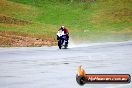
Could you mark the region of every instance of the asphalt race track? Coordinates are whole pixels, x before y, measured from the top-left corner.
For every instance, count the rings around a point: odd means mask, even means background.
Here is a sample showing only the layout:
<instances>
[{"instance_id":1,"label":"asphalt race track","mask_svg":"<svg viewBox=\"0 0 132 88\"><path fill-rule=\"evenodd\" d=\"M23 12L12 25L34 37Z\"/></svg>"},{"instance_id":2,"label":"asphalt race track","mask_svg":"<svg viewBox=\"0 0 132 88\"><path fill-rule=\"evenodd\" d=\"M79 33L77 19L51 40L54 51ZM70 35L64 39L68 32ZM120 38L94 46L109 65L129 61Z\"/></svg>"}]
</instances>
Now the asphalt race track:
<instances>
[{"instance_id":1,"label":"asphalt race track","mask_svg":"<svg viewBox=\"0 0 132 88\"><path fill-rule=\"evenodd\" d=\"M57 46L49 47L24 47L4 48L0 48L0 88L132 88L132 83L128 84L87 84L83 86L81 86L76 83L76 79L75 77L77 69L79 65L82 65L86 72L90 74L94 73L101 74L128 74L132 75L132 41L128 41L126 42L120 42L93 44L91 44L69 45L69 49L63 49L59 50Z\"/></svg>"}]
</instances>

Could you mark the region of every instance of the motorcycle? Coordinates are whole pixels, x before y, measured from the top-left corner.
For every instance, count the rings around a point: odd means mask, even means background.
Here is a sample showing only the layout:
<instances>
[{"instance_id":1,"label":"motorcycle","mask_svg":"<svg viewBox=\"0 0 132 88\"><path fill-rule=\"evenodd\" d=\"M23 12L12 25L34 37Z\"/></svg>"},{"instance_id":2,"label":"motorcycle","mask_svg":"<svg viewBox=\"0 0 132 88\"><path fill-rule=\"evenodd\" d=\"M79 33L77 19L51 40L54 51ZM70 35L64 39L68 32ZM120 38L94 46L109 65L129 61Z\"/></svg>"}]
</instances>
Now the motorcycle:
<instances>
[{"instance_id":1,"label":"motorcycle","mask_svg":"<svg viewBox=\"0 0 132 88\"><path fill-rule=\"evenodd\" d=\"M65 34L64 35L64 31L60 30L59 30L57 34L58 45L59 49L62 49L63 45L66 50L68 46L68 40Z\"/></svg>"}]
</instances>

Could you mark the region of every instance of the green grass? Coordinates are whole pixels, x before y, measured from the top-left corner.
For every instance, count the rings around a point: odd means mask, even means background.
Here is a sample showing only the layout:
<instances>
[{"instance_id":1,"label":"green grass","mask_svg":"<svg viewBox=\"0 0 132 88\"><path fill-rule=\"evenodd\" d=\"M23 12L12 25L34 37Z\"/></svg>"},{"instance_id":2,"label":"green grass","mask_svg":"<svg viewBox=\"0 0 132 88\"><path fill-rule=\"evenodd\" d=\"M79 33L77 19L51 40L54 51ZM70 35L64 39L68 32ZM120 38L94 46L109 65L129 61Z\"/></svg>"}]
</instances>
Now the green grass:
<instances>
[{"instance_id":1,"label":"green grass","mask_svg":"<svg viewBox=\"0 0 132 88\"><path fill-rule=\"evenodd\" d=\"M2 2L0 2L0 14L6 15L17 19L21 19L29 21L33 22L31 23L33 24L23 25L18 25L0 24L0 30L10 30L20 32L35 34L50 35L47 37L51 37L55 38L56 32L61 25L64 25L70 29L70 32L73 39L77 40L98 41L107 40L112 41L112 40L116 41L121 40L128 40L132 39L132 36L129 35L132 34L132 1L130 0L98 0L95 2L87 2L81 3L77 0L71 3L70 0L11 0L5 1L7 0L2 0ZM113 38L116 37L116 39ZM122 37L125 36L127 37Z\"/></svg>"}]
</instances>

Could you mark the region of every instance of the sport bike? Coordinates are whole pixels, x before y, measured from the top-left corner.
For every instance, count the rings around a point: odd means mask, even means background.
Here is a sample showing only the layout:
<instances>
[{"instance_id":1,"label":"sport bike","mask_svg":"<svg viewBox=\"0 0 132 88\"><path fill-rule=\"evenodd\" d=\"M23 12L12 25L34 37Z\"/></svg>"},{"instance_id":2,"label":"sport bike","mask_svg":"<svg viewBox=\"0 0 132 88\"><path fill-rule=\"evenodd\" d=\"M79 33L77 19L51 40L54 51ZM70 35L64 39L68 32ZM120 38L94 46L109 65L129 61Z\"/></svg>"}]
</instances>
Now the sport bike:
<instances>
[{"instance_id":1,"label":"sport bike","mask_svg":"<svg viewBox=\"0 0 132 88\"><path fill-rule=\"evenodd\" d=\"M59 30L57 34L58 44L59 49L62 49L63 46L66 50L68 46L68 40L65 34L64 35L64 31L60 30Z\"/></svg>"}]
</instances>

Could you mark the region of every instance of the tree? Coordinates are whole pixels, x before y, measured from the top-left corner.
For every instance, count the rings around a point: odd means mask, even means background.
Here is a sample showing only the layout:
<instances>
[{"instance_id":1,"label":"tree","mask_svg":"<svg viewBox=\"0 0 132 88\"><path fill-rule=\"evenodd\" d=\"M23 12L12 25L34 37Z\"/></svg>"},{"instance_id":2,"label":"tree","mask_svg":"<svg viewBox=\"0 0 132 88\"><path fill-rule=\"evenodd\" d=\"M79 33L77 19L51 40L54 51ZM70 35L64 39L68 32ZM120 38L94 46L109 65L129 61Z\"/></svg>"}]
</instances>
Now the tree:
<instances>
[{"instance_id":1,"label":"tree","mask_svg":"<svg viewBox=\"0 0 132 88\"><path fill-rule=\"evenodd\" d=\"M97 0L80 0L80 2L95 2Z\"/></svg>"}]
</instances>

